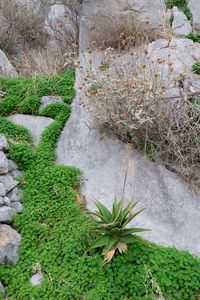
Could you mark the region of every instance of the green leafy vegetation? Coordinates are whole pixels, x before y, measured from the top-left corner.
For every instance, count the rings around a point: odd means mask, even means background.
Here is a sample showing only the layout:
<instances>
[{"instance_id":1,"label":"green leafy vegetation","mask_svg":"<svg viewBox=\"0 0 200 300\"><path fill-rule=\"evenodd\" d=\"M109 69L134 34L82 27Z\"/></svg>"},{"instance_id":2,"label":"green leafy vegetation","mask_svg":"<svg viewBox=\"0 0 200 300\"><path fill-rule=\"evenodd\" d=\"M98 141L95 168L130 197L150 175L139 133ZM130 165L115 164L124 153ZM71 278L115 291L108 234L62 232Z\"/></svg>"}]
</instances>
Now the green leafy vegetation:
<instances>
[{"instance_id":1,"label":"green leafy vegetation","mask_svg":"<svg viewBox=\"0 0 200 300\"><path fill-rule=\"evenodd\" d=\"M193 64L192 67L192 71L196 74L200 75L200 62L197 62Z\"/></svg>"},{"instance_id":2,"label":"green leafy vegetation","mask_svg":"<svg viewBox=\"0 0 200 300\"><path fill-rule=\"evenodd\" d=\"M192 40L194 42L199 42L200 44L200 33L198 32L192 32L190 33L186 36L187 38Z\"/></svg>"},{"instance_id":3,"label":"green leafy vegetation","mask_svg":"<svg viewBox=\"0 0 200 300\"><path fill-rule=\"evenodd\" d=\"M133 211L137 203L130 202L124 209L123 206L123 200L119 201L115 198L113 203L112 212L111 212L102 204L98 201L95 203L98 211L94 213L91 212L91 214L99 219L95 221L97 225L95 229L99 234L96 240L92 243L91 248L103 248L102 254L105 256L104 263L105 264L110 262L115 254L117 250L122 254L128 249L128 244L137 243L138 240L135 234L141 232L148 231L148 229L140 228L125 228L142 210L134 212Z\"/></svg>"},{"instance_id":4,"label":"green leafy vegetation","mask_svg":"<svg viewBox=\"0 0 200 300\"><path fill-rule=\"evenodd\" d=\"M180 9L182 10L189 20L192 20L192 15L187 5L187 0L166 0L166 2L167 8L171 8L170 9L174 7L175 6L176 6Z\"/></svg>"},{"instance_id":5,"label":"green leafy vegetation","mask_svg":"<svg viewBox=\"0 0 200 300\"><path fill-rule=\"evenodd\" d=\"M67 120L70 110L68 105L57 103L46 107L41 114L53 117L54 121L44 132L37 148L33 148L24 130L20 143L12 146L9 151L10 157L16 161L20 167L25 170L25 189L23 199L24 210L14 218L14 227L22 234L22 241L20 249L20 260L16 266L0 266L0 280L5 287L9 300L62 300L85 299L89 300L118 299L151 300L163 297L167 299L185 300L198 298L198 293L200 289L200 261L187 252L182 252L172 248L161 247L152 243L148 246L138 237L141 243L132 243L124 255L116 254L111 263L101 267L102 263L101 253L98 249L87 252L88 244L92 244L92 237L88 234L95 224L93 220L89 219L84 212L84 207L76 202L77 195L76 191L81 175L80 171L73 167L57 166L55 162L55 148L57 140ZM31 95L30 90L37 88L38 97L51 94L57 90L57 94L64 96L58 92L67 93L65 99L70 102L74 94L73 83L75 74L71 71L65 74L52 78L44 78L5 80L0 80L1 89L7 92L5 99L0 104L1 116L5 116L21 109L21 103ZM41 286L34 287L30 285L29 280L37 266L39 266L44 276L44 280ZM17 140L16 125L8 128L7 136ZM7 105L7 98L18 94L18 100ZM28 112L31 107L27 100ZM59 78L61 86L57 80Z\"/></svg>"}]
</instances>

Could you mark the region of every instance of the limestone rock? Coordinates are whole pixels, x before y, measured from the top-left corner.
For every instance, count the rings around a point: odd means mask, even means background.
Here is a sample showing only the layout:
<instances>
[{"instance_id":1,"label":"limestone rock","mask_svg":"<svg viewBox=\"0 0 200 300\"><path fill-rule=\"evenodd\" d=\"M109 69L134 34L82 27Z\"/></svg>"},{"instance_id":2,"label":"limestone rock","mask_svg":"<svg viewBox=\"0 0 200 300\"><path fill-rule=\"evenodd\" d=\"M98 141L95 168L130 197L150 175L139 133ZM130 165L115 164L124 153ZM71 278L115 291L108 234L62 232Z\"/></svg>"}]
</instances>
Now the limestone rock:
<instances>
[{"instance_id":1,"label":"limestone rock","mask_svg":"<svg viewBox=\"0 0 200 300\"><path fill-rule=\"evenodd\" d=\"M3 201L4 199L4 205L6 206L10 206L11 202L9 198L8 197L4 197Z\"/></svg>"},{"instance_id":2,"label":"limestone rock","mask_svg":"<svg viewBox=\"0 0 200 300\"><path fill-rule=\"evenodd\" d=\"M5 152L0 151L0 174L4 174L8 173L8 160L5 154L3 153Z\"/></svg>"},{"instance_id":3,"label":"limestone rock","mask_svg":"<svg viewBox=\"0 0 200 300\"><path fill-rule=\"evenodd\" d=\"M7 195L11 201L12 202L19 202L20 200L19 192L18 187L14 187L16 188L12 189L12 191L10 191Z\"/></svg>"},{"instance_id":4,"label":"limestone rock","mask_svg":"<svg viewBox=\"0 0 200 300\"><path fill-rule=\"evenodd\" d=\"M43 278L43 274L40 272L39 272L35 274L29 279L31 280L29 280L32 286L37 286L42 284Z\"/></svg>"},{"instance_id":5,"label":"limestone rock","mask_svg":"<svg viewBox=\"0 0 200 300\"><path fill-rule=\"evenodd\" d=\"M192 14L193 18L193 24L194 30L199 31L200 31L200 1L196 0L188 0L188 6Z\"/></svg>"},{"instance_id":6,"label":"limestone rock","mask_svg":"<svg viewBox=\"0 0 200 300\"><path fill-rule=\"evenodd\" d=\"M173 10L173 16L174 18L172 24L172 28L174 36L180 37L184 37L191 32L192 32L192 27L190 22L182 11L181 11L176 7L174 7Z\"/></svg>"},{"instance_id":7,"label":"limestone rock","mask_svg":"<svg viewBox=\"0 0 200 300\"><path fill-rule=\"evenodd\" d=\"M10 227L11 226L6 225L0 225L0 264L3 264L7 262L13 265L15 265L18 261L19 259L18 250L19 244L20 246L21 236L17 233L18 232Z\"/></svg>"},{"instance_id":8,"label":"limestone rock","mask_svg":"<svg viewBox=\"0 0 200 300\"><path fill-rule=\"evenodd\" d=\"M23 126L28 129L31 133L34 141L36 145L37 144L39 143L41 135L46 127L53 123L53 119L45 117L36 116L30 115L16 114L8 117L8 119L16 124Z\"/></svg>"},{"instance_id":9,"label":"limestone rock","mask_svg":"<svg viewBox=\"0 0 200 300\"><path fill-rule=\"evenodd\" d=\"M123 31L130 27L132 20L136 21L138 29L142 31L144 27L149 29L149 34L155 33L157 35L162 35L165 31L167 20L165 0L117 0L113 1L103 0L99 1L89 0L84 0L82 3L82 14L80 22L80 35L84 38L79 39L79 45L81 52L86 51L94 41L100 43L108 42L112 45L112 40L116 39L116 28L119 28L119 31ZM111 28L114 30L111 32Z\"/></svg>"},{"instance_id":10,"label":"limestone rock","mask_svg":"<svg viewBox=\"0 0 200 300\"><path fill-rule=\"evenodd\" d=\"M68 7L68 6L61 4L55 4L51 6L49 13L45 21L45 26L46 30L50 37L50 46L57 47L64 47L66 50L66 45L70 45L71 47L72 42L75 42L77 38L77 30L76 23L73 17L73 15L71 11Z\"/></svg>"},{"instance_id":11,"label":"limestone rock","mask_svg":"<svg viewBox=\"0 0 200 300\"><path fill-rule=\"evenodd\" d=\"M57 147L57 163L60 164L76 166L84 173L84 180L81 187L81 191L86 200L88 209L95 210L94 201L97 199L110 208L116 195L120 200L122 194L124 178L126 173L126 163L128 158L129 166L126 183L125 194L125 201L126 203L132 199L139 202L138 208L145 207L145 211L139 216L134 224L140 227L149 228L153 231L141 234L146 238L157 243L168 246L174 246L180 249L188 250L192 253L200 256L200 246L197 242L200 238L200 195L193 192L186 183L165 168L150 161L137 151L118 140L101 134L96 128L90 116L85 108L79 104L83 101L87 102L89 101L80 87L83 83L84 69L88 66L85 52L80 54L81 67L76 74L76 97L72 105L72 112L68 121L59 139ZM174 64L175 72L172 74L177 77L180 72L190 71L194 58L200 54L199 47L192 42L185 39L173 39L170 44L165 40L160 40L149 45L148 49L150 57L156 60L160 57L163 59L169 59L168 54L170 54L170 59ZM98 61L98 53L95 53ZM125 57L121 58L124 63ZM84 39L84 35L79 37Z\"/></svg>"},{"instance_id":12,"label":"limestone rock","mask_svg":"<svg viewBox=\"0 0 200 300\"><path fill-rule=\"evenodd\" d=\"M18 77L18 75L16 71L12 65L9 61L7 57L4 52L0 49L0 74L7 77Z\"/></svg>"},{"instance_id":13,"label":"limestone rock","mask_svg":"<svg viewBox=\"0 0 200 300\"><path fill-rule=\"evenodd\" d=\"M59 102L59 103L63 103L63 101L61 97L57 96L44 96L41 98L41 102L40 109L38 110L42 111L47 105Z\"/></svg>"},{"instance_id":14,"label":"limestone rock","mask_svg":"<svg viewBox=\"0 0 200 300\"><path fill-rule=\"evenodd\" d=\"M0 151L5 150L7 150L9 146L8 145L7 138L6 140L5 136L0 135Z\"/></svg>"},{"instance_id":15,"label":"limestone rock","mask_svg":"<svg viewBox=\"0 0 200 300\"><path fill-rule=\"evenodd\" d=\"M6 194L6 190L4 185L1 181L0 184L0 196L2 197L3 195L3 198Z\"/></svg>"},{"instance_id":16,"label":"limestone rock","mask_svg":"<svg viewBox=\"0 0 200 300\"><path fill-rule=\"evenodd\" d=\"M4 187L5 185L6 192L10 192L12 189L18 185L18 181L15 180L11 177L13 176L7 175L1 175L0 178L0 182L3 183Z\"/></svg>"},{"instance_id":17,"label":"limestone rock","mask_svg":"<svg viewBox=\"0 0 200 300\"><path fill-rule=\"evenodd\" d=\"M17 170L18 168L17 164L12 160L8 160L8 171L11 172Z\"/></svg>"},{"instance_id":18,"label":"limestone rock","mask_svg":"<svg viewBox=\"0 0 200 300\"><path fill-rule=\"evenodd\" d=\"M9 206L15 210L15 211L19 213L20 212L23 210L23 207L21 203L19 202L11 202Z\"/></svg>"},{"instance_id":19,"label":"limestone rock","mask_svg":"<svg viewBox=\"0 0 200 300\"><path fill-rule=\"evenodd\" d=\"M12 208L7 206L4 206L0 207L0 223L9 223L11 222L13 217L16 213L15 209Z\"/></svg>"},{"instance_id":20,"label":"limestone rock","mask_svg":"<svg viewBox=\"0 0 200 300\"><path fill-rule=\"evenodd\" d=\"M0 196L0 207L4 205L4 198Z\"/></svg>"}]
</instances>

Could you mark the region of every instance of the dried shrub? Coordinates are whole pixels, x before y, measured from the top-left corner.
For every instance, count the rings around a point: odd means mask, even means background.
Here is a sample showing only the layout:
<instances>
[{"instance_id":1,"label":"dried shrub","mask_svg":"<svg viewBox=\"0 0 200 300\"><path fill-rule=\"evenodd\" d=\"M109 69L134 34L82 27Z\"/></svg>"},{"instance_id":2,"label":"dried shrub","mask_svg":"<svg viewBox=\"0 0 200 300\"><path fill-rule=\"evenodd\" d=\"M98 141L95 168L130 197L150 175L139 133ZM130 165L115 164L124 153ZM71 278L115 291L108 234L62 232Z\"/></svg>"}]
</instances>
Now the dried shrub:
<instances>
[{"instance_id":1,"label":"dried shrub","mask_svg":"<svg viewBox=\"0 0 200 300\"><path fill-rule=\"evenodd\" d=\"M58 49L56 49L50 48L46 49L45 48L40 50L36 49L28 49L23 51L18 57L14 59L14 64L15 66L18 70L21 75L26 76L37 76L44 75L49 76L54 75L58 73L63 70L64 66L65 60L63 53Z\"/></svg>"},{"instance_id":2,"label":"dried shrub","mask_svg":"<svg viewBox=\"0 0 200 300\"><path fill-rule=\"evenodd\" d=\"M142 25L131 12L128 16L117 16L119 15L109 16L97 15L95 20L99 27L94 26L89 29L89 35L90 47L93 51L93 49L105 49L111 47L117 49L122 49L122 50L141 45L152 41L156 39L162 37L147 26Z\"/></svg>"},{"instance_id":3,"label":"dried shrub","mask_svg":"<svg viewBox=\"0 0 200 300\"><path fill-rule=\"evenodd\" d=\"M199 174L200 163L200 98L194 97L191 93L187 93L180 84L181 78L176 82L174 78L168 78L168 83L165 82L165 76L160 73L162 62L158 61L152 65L152 62L147 59L146 64L136 63L133 58L130 60L121 59L120 64L116 54L111 54L112 59L103 60L98 69L92 67L92 62L86 73L86 78L87 82L86 86L87 94L90 96L89 111L99 128L104 131L114 134L125 142L131 142L139 149L146 153L150 158L163 164L173 171L181 175L186 179L193 182L196 186L200 187L200 172ZM176 97L168 96L173 84L178 89L180 94ZM106 50L106 56L108 59L110 50ZM112 61L115 56L115 62Z\"/></svg>"},{"instance_id":4,"label":"dried shrub","mask_svg":"<svg viewBox=\"0 0 200 300\"><path fill-rule=\"evenodd\" d=\"M43 47L46 43L47 39L47 35L44 28L44 24L42 15L38 12L28 9L28 7L14 0L1 0L0 8L1 14L5 24L4 30L1 30L0 42L0 46L5 49L9 52L12 52L14 47L19 43L25 44L31 47Z\"/></svg>"}]
</instances>

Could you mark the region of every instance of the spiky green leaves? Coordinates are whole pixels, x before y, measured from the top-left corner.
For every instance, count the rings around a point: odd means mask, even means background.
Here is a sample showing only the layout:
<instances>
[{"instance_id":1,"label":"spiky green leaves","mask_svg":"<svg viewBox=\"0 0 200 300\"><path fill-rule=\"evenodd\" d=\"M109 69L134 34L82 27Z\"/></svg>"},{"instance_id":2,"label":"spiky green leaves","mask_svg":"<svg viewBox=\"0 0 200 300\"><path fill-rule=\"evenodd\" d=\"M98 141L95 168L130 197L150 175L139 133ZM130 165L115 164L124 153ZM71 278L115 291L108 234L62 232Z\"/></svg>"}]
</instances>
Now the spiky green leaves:
<instances>
[{"instance_id":1,"label":"spiky green leaves","mask_svg":"<svg viewBox=\"0 0 200 300\"><path fill-rule=\"evenodd\" d=\"M101 202L97 201L95 203L98 211L90 213L99 219L95 220L96 223L96 229L101 235L95 240L91 246L91 248L103 248L103 255L105 255L105 259L104 262L107 263L111 260L117 249L121 254L127 250L127 244L136 242L137 238L135 234L141 232L146 231L149 229L139 228L125 228L137 215L143 211L143 209L138 211L134 212L133 211L137 203L130 202L124 209L123 207L123 203L115 198L113 204L111 213Z\"/></svg>"}]
</instances>

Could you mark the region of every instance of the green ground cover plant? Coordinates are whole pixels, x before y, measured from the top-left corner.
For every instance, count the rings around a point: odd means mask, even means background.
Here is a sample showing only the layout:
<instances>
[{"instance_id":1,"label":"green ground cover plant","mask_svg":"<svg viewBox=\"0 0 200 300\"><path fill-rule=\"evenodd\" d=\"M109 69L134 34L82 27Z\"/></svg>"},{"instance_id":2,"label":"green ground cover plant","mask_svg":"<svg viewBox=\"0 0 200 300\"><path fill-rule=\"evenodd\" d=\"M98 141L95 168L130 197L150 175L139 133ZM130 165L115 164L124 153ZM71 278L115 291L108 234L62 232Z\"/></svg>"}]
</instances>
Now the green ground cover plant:
<instances>
[{"instance_id":1,"label":"green ground cover plant","mask_svg":"<svg viewBox=\"0 0 200 300\"><path fill-rule=\"evenodd\" d=\"M200 62L197 62L193 64L192 67L192 71L196 74L200 75Z\"/></svg>"},{"instance_id":2,"label":"green ground cover plant","mask_svg":"<svg viewBox=\"0 0 200 300\"><path fill-rule=\"evenodd\" d=\"M187 38L192 40L194 42L199 42L200 44L200 33L198 32L192 32L187 35L186 36Z\"/></svg>"},{"instance_id":3,"label":"green ground cover plant","mask_svg":"<svg viewBox=\"0 0 200 300\"><path fill-rule=\"evenodd\" d=\"M176 6L180 9L182 10L189 20L192 20L192 15L189 8L188 9L187 0L166 0L166 2L167 8L171 8L170 9L174 7L175 6Z\"/></svg>"},{"instance_id":4,"label":"green ground cover plant","mask_svg":"<svg viewBox=\"0 0 200 300\"><path fill-rule=\"evenodd\" d=\"M124 255L116 254L111 263L101 268L102 260L101 251L95 250L87 252L88 246L91 242L90 229L94 226L93 222L87 215L83 205L78 204L76 200L77 196L76 190L78 186L81 175L80 171L72 167L60 166L55 165L55 149L57 140L69 116L70 110L69 104L74 94L74 72L70 71L65 74L50 78L4 80L0 81L0 89L7 92L5 99L1 101L0 106L1 117L21 110L22 102L26 99L26 106L29 113L31 107L27 99L30 94L30 89L37 90L38 97L53 93L61 95L65 94L66 104L50 104L41 114L53 117L54 121L44 132L38 146L34 147L27 138L27 132L22 134L23 138L19 144L12 145L9 151L10 157L16 161L25 172L25 187L23 199L24 210L15 217L13 226L22 234L22 242L20 248L20 260L16 266L0 266L0 280L5 287L9 300L69 300L74 299L101 300L105 299L112 300L122 300L126 299L139 300L168 299L181 300L196 299L200 290L200 261L187 252L179 251L174 248L165 248L152 243L148 246L143 243L133 243ZM30 285L29 279L34 273L36 269L40 269L44 276L44 280L41 286L34 287ZM17 138L15 125L8 129L8 137ZM19 96L17 101L7 103L10 95L14 98ZM37 82L36 86L33 82Z\"/></svg>"}]
</instances>

